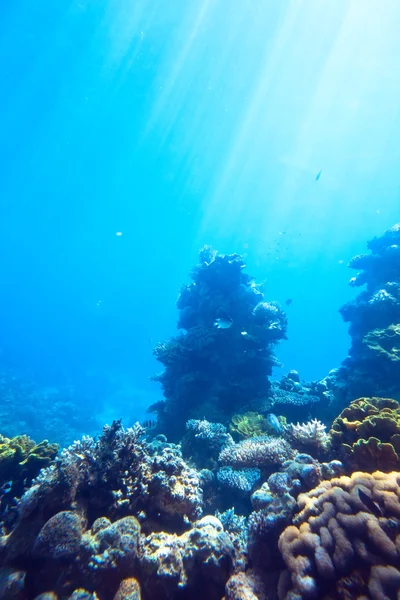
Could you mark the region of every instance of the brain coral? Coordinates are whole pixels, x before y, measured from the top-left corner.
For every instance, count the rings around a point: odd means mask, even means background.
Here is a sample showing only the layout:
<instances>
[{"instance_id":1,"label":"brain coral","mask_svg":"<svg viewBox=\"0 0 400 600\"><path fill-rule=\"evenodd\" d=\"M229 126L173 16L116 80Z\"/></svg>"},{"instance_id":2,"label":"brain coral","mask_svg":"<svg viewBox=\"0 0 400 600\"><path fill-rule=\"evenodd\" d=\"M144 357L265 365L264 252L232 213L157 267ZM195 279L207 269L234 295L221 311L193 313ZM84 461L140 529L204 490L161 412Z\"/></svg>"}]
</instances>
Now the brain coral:
<instances>
[{"instance_id":1,"label":"brain coral","mask_svg":"<svg viewBox=\"0 0 400 600\"><path fill-rule=\"evenodd\" d=\"M334 420L330 433L333 447L339 451L340 458L351 468L362 469L369 472L377 469L388 471L400 468L400 404L395 400L388 398L361 398L354 401Z\"/></svg>"},{"instance_id":2,"label":"brain coral","mask_svg":"<svg viewBox=\"0 0 400 600\"><path fill-rule=\"evenodd\" d=\"M293 521L294 525L288 526L279 538L279 548L288 569L281 575L278 592L280 600L315 598L326 600L334 598L347 599L353 598L378 600L399 599L400 589L400 474L395 472L387 474L380 472L371 474L356 472L350 477L344 476L323 482L310 492L299 495L298 502L300 511Z\"/></svg>"}]
</instances>

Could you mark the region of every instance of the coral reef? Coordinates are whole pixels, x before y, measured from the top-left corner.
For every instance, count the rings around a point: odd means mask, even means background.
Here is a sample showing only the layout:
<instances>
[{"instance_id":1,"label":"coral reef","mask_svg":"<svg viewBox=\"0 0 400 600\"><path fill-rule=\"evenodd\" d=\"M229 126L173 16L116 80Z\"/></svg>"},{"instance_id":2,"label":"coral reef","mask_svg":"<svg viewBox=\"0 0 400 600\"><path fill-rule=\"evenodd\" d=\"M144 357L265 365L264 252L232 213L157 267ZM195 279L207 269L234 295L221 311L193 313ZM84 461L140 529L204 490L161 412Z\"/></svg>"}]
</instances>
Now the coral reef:
<instances>
[{"instance_id":1,"label":"coral reef","mask_svg":"<svg viewBox=\"0 0 400 600\"><path fill-rule=\"evenodd\" d=\"M294 598L318 598L322 599L335 598L396 598L400 589L400 557L399 553L400 509L400 475L394 472L389 474L378 472L371 474L356 472L350 477L344 476L323 482L311 492L302 494L298 498L299 512L293 520L294 524L287 527L279 538L279 547L288 570L281 575L279 586L279 600Z\"/></svg>"},{"instance_id":2,"label":"coral reef","mask_svg":"<svg viewBox=\"0 0 400 600\"><path fill-rule=\"evenodd\" d=\"M399 468L400 464L400 404L395 400L388 398L361 398L350 403L333 422L330 435L333 448L338 452L339 456L351 470L360 469L369 472L376 470L389 471Z\"/></svg>"},{"instance_id":3,"label":"coral reef","mask_svg":"<svg viewBox=\"0 0 400 600\"><path fill-rule=\"evenodd\" d=\"M233 446L234 442L232 437L228 432L225 426L219 423L211 423L205 419L201 420L190 419L186 424L186 433L181 441L182 453L184 457L192 461L199 468L216 468L219 454L224 447Z\"/></svg>"},{"instance_id":4,"label":"coral reef","mask_svg":"<svg viewBox=\"0 0 400 600\"><path fill-rule=\"evenodd\" d=\"M267 436L262 436L244 440L232 446L228 446L222 450L219 456L219 461L224 465L232 466L236 468L253 467L263 468L279 466L285 461L293 457L295 453L287 441L282 438Z\"/></svg>"},{"instance_id":5,"label":"coral reef","mask_svg":"<svg viewBox=\"0 0 400 600\"><path fill-rule=\"evenodd\" d=\"M300 382L300 377L297 371L292 370L278 381L273 382L267 396L264 400L262 406L263 414L272 411L291 420L301 420L304 416L305 411L318 411L321 405L326 406L326 401L315 383Z\"/></svg>"},{"instance_id":6,"label":"coral reef","mask_svg":"<svg viewBox=\"0 0 400 600\"><path fill-rule=\"evenodd\" d=\"M274 585L268 577L261 570L255 569L250 569L245 572L240 572L231 576L226 585L226 594L223 600L266 600L271 597L268 592Z\"/></svg>"},{"instance_id":7,"label":"coral reef","mask_svg":"<svg viewBox=\"0 0 400 600\"><path fill-rule=\"evenodd\" d=\"M229 501L231 502L237 496L242 497L250 494L254 487L261 480L261 474L260 470L255 468L233 469L230 467L222 467L217 472L217 480L220 487L229 492Z\"/></svg>"},{"instance_id":8,"label":"coral reef","mask_svg":"<svg viewBox=\"0 0 400 600\"><path fill-rule=\"evenodd\" d=\"M400 324L395 324L383 329L374 329L364 336L363 341L371 351L376 353L382 359L394 362L400 362Z\"/></svg>"},{"instance_id":9,"label":"coral reef","mask_svg":"<svg viewBox=\"0 0 400 600\"><path fill-rule=\"evenodd\" d=\"M238 438L246 438L260 436L268 432L268 423L266 419L262 414L251 411L245 412L247 413L233 415L229 428L231 433Z\"/></svg>"},{"instance_id":10,"label":"coral reef","mask_svg":"<svg viewBox=\"0 0 400 600\"><path fill-rule=\"evenodd\" d=\"M208 516L195 523L193 529L180 536L163 533L152 533L143 542L144 551L141 560L141 579L149 597L153 600L161 600L178 597L187 598L207 598L219 600L223 593L225 585L233 569L234 561L234 549L229 536L223 529L221 522L216 517ZM182 588L186 593L182 595Z\"/></svg>"},{"instance_id":11,"label":"coral reef","mask_svg":"<svg viewBox=\"0 0 400 600\"><path fill-rule=\"evenodd\" d=\"M299 493L311 490L324 479L330 479L343 473L345 467L338 461L332 461L328 463L321 463L307 454L297 454L295 458L284 462L279 472L273 473L261 487L252 494L251 500L254 511L249 518L248 526L249 530L248 551L253 563L268 570L279 567L281 558L278 552L278 537L285 527L289 525L297 506L296 499Z\"/></svg>"},{"instance_id":12,"label":"coral reef","mask_svg":"<svg viewBox=\"0 0 400 600\"><path fill-rule=\"evenodd\" d=\"M349 356L343 362L337 374L337 378L345 383L345 401L362 396L388 396L400 399L400 380L398 376L398 366L400 346L399 341L400 305L400 224L397 224L379 237L375 238L368 243L369 254L364 254L354 257L348 266L359 271L350 281L351 286L367 286L354 300L341 307L340 311L344 320L350 323L349 332L352 340Z\"/></svg>"},{"instance_id":13,"label":"coral reef","mask_svg":"<svg viewBox=\"0 0 400 600\"><path fill-rule=\"evenodd\" d=\"M233 552L224 537L220 523L213 539L211 529L200 525L192 526L202 515L202 492L196 471L188 467L176 446L165 442L155 452L155 447L145 441L143 428L138 425L125 431L117 421L110 426L106 426L98 441L86 437L62 452L49 467L43 469L22 496L15 508L15 518L12 522L2 521L3 534L0 538L0 564L12 571L22 567L25 584L24 597L32 598L49 590L61 597L87 593L79 589L93 593L98 590L100 598L112 599L130 588L134 597L140 598L139 584L145 581L144 597L153 597L146 588L149 550L145 538L153 545L154 536L172 536L185 541L179 542L180 552L185 557L188 585L192 579L199 585L199 564L204 557L202 570L206 572L206 544L209 549L209 573L218 580L217 571L219 566L227 571L221 578L222 589L230 573ZM187 529L187 538L177 536ZM161 561L165 548L158 554ZM132 580L139 577L137 586ZM185 585L183 578L178 588Z\"/></svg>"},{"instance_id":14,"label":"coral reef","mask_svg":"<svg viewBox=\"0 0 400 600\"><path fill-rule=\"evenodd\" d=\"M49 439L65 447L86 433L95 434L99 428L96 417L101 401L101 397L91 389L90 384L82 385L79 390L69 384L61 384L56 387L42 387L19 373L0 366L0 431L6 436L11 438L17 436L22 432L34 439ZM102 388L102 398L107 391L105 383Z\"/></svg>"},{"instance_id":15,"label":"coral reef","mask_svg":"<svg viewBox=\"0 0 400 600\"><path fill-rule=\"evenodd\" d=\"M154 378L161 383L165 398L164 403L158 403L154 408L158 415L159 430L173 440L178 438L183 433L186 421L190 419L201 419L205 415L212 420L225 423L240 409L253 403L257 404L266 396L269 388L268 376L277 362L273 354L273 347L286 336L287 320L283 311L276 303L264 301L263 294L250 276L244 273L245 263L239 254L221 255L206 246L200 251L198 264L191 273L192 283L182 288L177 303L179 314L178 328L184 330L175 337L154 347L154 355L164 366L164 372Z\"/></svg>"},{"instance_id":16,"label":"coral reef","mask_svg":"<svg viewBox=\"0 0 400 600\"><path fill-rule=\"evenodd\" d=\"M323 454L327 452L330 441L329 435L326 431L326 426L322 424L319 420L314 419L306 423L288 424L285 431L285 435L292 446L301 451L314 451L314 453Z\"/></svg>"},{"instance_id":17,"label":"coral reef","mask_svg":"<svg viewBox=\"0 0 400 600\"><path fill-rule=\"evenodd\" d=\"M50 444L46 439L38 444L27 436L23 435L12 438L7 438L0 435L0 509L5 512L10 510L14 503L16 498L20 498L24 492L43 467L47 467L57 455L59 448L57 444ZM12 513L7 517L12 518Z\"/></svg>"}]
</instances>

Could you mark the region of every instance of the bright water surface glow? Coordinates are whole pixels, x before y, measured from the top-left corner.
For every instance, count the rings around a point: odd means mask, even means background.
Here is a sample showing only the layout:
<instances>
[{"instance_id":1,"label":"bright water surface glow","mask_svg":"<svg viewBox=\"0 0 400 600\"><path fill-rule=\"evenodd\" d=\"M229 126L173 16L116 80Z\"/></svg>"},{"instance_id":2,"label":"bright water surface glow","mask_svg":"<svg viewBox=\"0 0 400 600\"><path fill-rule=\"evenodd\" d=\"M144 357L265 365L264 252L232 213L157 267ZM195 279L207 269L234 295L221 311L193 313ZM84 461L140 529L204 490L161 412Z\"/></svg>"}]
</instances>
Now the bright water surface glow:
<instances>
[{"instance_id":1,"label":"bright water surface glow","mask_svg":"<svg viewBox=\"0 0 400 600\"><path fill-rule=\"evenodd\" d=\"M354 254L365 251L367 240L399 221L399 185L400 133L399 109L400 3L396 0L229 0L173 0L74 0L67 2L19 0L0 4L0 124L1 218L0 222L1 268L0 332L3 350L23 370L29 369L37 378L84 377L87 372L107 372L135 392L138 412L160 396L146 377L158 368L151 355L152 344L174 333L177 316L175 305L178 288L184 283L202 245L208 242L221 252L245 252L249 272L266 282L266 297L284 302L289 298L289 339L277 352L286 369L297 368L305 379L322 377L346 356L349 340L337 309L355 294L346 284L352 274L345 265Z\"/></svg>"}]
</instances>

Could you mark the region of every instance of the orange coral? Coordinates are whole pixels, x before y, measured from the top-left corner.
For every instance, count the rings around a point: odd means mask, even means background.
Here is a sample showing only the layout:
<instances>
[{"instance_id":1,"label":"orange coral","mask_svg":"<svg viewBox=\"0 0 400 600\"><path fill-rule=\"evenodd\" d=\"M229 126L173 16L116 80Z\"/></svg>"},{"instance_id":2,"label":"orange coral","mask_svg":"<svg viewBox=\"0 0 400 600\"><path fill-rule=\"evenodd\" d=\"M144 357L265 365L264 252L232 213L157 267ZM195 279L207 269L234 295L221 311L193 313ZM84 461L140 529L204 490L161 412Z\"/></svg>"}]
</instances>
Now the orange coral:
<instances>
[{"instance_id":1,"label":"orange coral","mask_svg":"<svg viewBox=\"0 0 400 600\"><path fill-rule=\"evenodd\" d=\"M298 499L300 511L293 521L294 525L287 527L280 537L279 547L288 569L281 577L279 588L279 600L294 598L298 600L304 598L359 598L376 600L381 599L398 598L400 593L400 474L395 472L389 473L376 472L372 474L357 472L350 477L341 477L323 482L312 491L300 495Z\"/></svg>"}]
</instances>

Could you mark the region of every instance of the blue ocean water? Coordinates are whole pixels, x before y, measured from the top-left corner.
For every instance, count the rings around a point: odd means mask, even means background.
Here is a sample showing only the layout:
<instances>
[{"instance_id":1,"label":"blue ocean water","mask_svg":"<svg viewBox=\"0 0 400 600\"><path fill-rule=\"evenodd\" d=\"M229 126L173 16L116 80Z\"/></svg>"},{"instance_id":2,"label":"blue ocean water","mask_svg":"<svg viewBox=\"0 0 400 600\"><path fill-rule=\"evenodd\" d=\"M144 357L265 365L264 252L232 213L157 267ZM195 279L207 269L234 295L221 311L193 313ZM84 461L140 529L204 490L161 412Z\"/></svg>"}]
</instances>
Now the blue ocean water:
<instances>
[{"instance_id":1,"label":"blue ocean water","mask_svg":"<svg viewBox=\"0 0 400 600\"><path fill-rule=\"evenodd\" d=\"M396 0L355 2L344 0L326 3L319 0L233 2L187 1L74 0L61 3L22 0L0 4L0 141L1 207L0 230L0 343L2 367L46 390L70 389L69 420L82 402L93 407L94 428L121 416L128 425L147 418L146 407L163 397L160 390L148 377L160 369L151 353L154 344L176 334L176 299L204 243L223 253L243 253L249 273L264 283L267 298L283 303L289 320L288 337L276 350L284 368L274 370L274 378L294 368L307 380L322 378L346 357L350 341L338 308L356 295L346 284L353 274L345 267L352 256L365 250L366 242L399 221L399 79L395 76L400 48L398 33L400 6ZM88 426L83 415L74 426L84 434ZM32 416L15 424L29 429Z\"/></svg>"}]
</instances>

